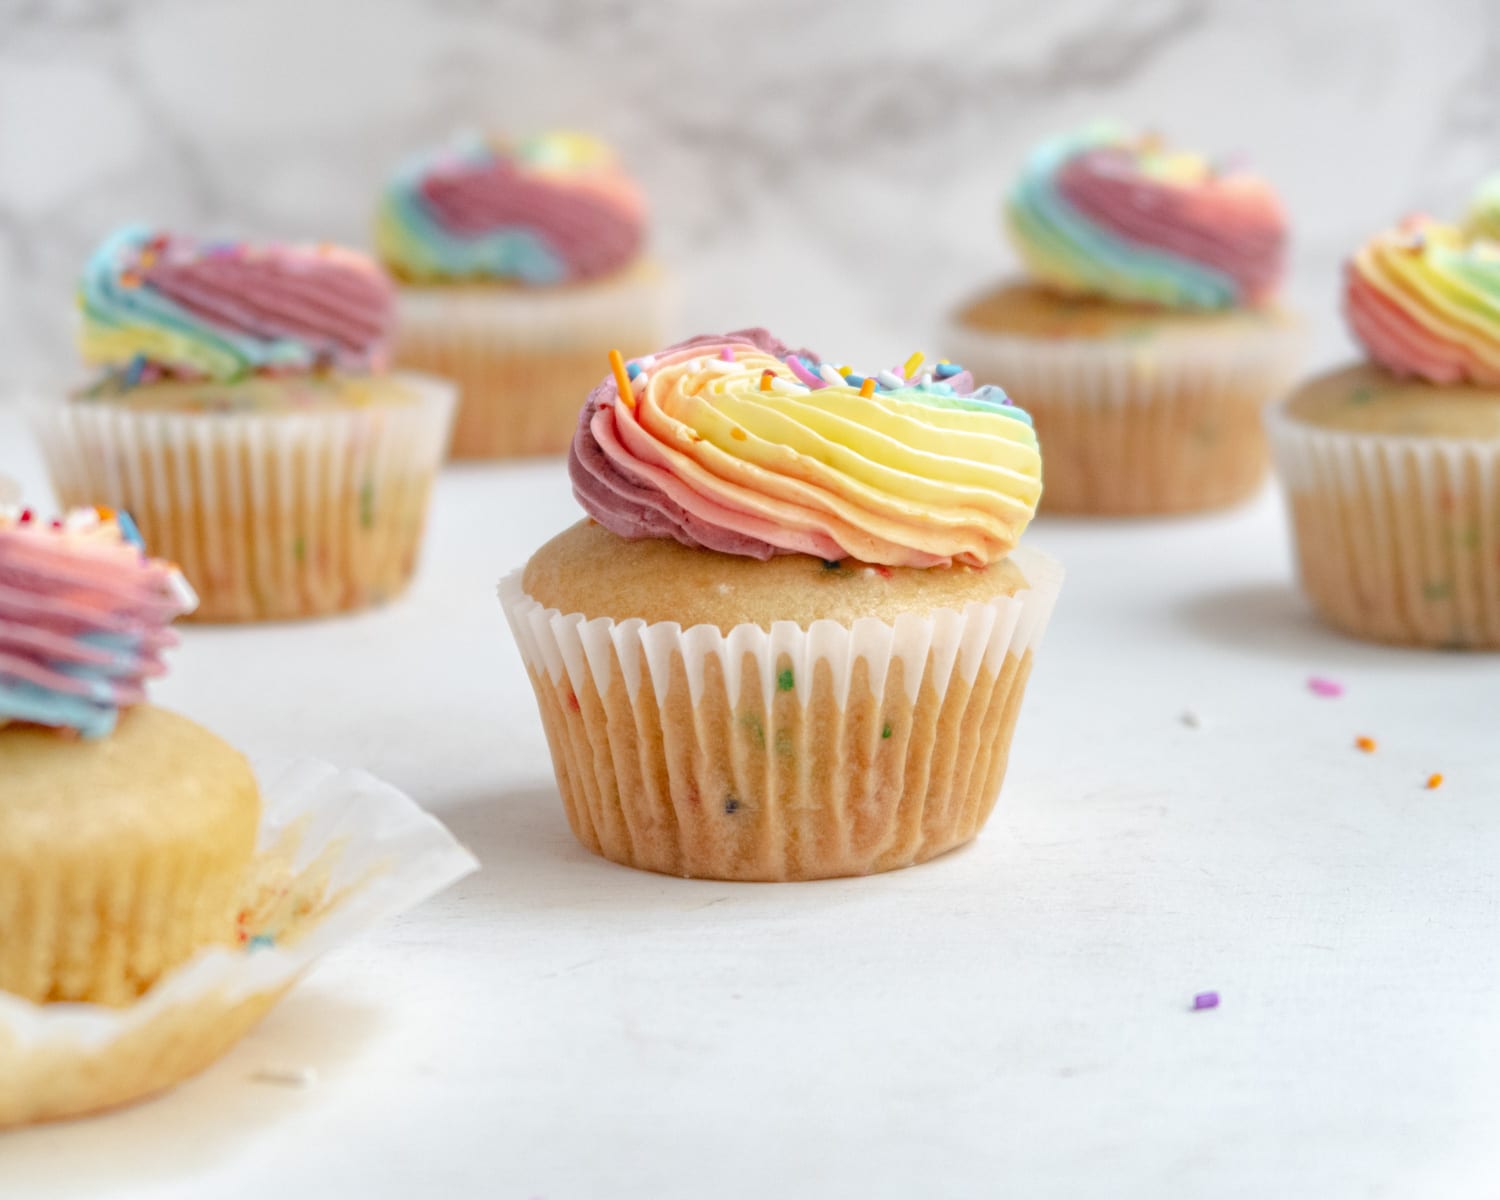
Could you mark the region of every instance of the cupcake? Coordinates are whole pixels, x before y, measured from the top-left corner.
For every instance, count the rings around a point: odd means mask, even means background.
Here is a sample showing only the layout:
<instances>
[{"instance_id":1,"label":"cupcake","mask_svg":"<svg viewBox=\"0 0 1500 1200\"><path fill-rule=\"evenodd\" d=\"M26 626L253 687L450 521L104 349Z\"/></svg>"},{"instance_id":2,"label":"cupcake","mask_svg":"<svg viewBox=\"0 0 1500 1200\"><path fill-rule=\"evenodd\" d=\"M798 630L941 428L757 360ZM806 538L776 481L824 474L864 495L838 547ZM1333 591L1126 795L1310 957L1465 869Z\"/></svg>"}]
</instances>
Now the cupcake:
<instances>
[{"instance_id":1,"label":"cupcake","mask_svg":"<svg viewBox=\"0 0 1500 1200\"><path fill-rule=\"evenodd\" d=\"M1324 620L1354 636L1381 642L1460 648L1500 648L1500 289L1500 242L1469 238L1457 227L1416 216L1362 245L1345 269L1345 315L1370 360L1319 375L1300 386L1268 420L1277 467L1286 489L1302 588Z\"/></svg>"},{"instance_id":2,"label":"cupcake","mask_svg":"<svg viewBox=\"0 0 1500 1200\"><path fill-rule=\"evenodd\" d=\"M951 317L947 349L983 382L1001 384L1031 413L1047 451L1047 509L1058 513L1147 514L1211 509L1245 499L1259 487L1267 469L1261 410L1292 380L1302 348L1301 327L1273 301L1285 266L1286 222L1280 202L1267 184L1254 175L1166 147L1157 139L1101 125L1044 144L1031 155L1005 206L1007 229L1031 280L1007 283L974 297Z\"/></svg>"},{"instance_id":3,"label":"cupcake","mask_svg":"<svg viewBox=\"0 0 1500 1200\"><path fill-rule=\"evenodd\" d=\"M0 510L0 991L38 1003L72 1001L117 1006L131 1003L168 972L208 945L233 942L240 880L255 848L260 809L257 786L246 760L218 738L188 720L144 703L144 682L162 671L161 654L174 640L166 625L192 607L194 596L177 569L143 554L127 519L83 509L58 522L38 523L27 513Z\"/></svg>"},{"instance_id":4,"label":"cupcake","mask_svg":"<svg viewBox=\"0 0 1500 1200\"><path fill-rule=\"evenodd\" d=\"M152 547L180 564L201 595L198 618L222 622L307 617L366 607L400 593L414 572L432 481L442 457L453 405L452 386L429 377L384 371L394 312L392 284L370 259L340 247L207 242L130 226L108 238L89 261L80 289L82 357L102 373L95 382L45 411L38 424L55 489L66 505L99 504L130 512Z\"/></svg>"},{"instance_id":5,"label":"cupcake","mask_svg":"<svg viewBox=\"0 0 1500 1200\"><path fill-rule=\"evenodd\" d=\"M583 846L618 863L665 873L732 880L797 880L885 871L930 859L974 838L996 802L1025 685L1062 576L1056 563L1016 546L1041 494L1040 450L1027 414L950 363L923 372L918 354L903 367L864 376L754 330L697 338L616 368L587 396L568 458L575 495L588 517L550 541L500 587L503 603L537 697L569 823Z\"/></svg>"},{"instance_id":6,"label":"cupcake","mask_svg":"<svg viewBox=\"0 0 1500 1200\"><path fill-rule=\"evenodd\" d=\"M461 458L506 457L564 453L571 438L579 397L593 384L608 348L623 345L631 354L660 344L671 293L662 270L643 255L646 217L642 194L606 146L582 134L548 133L512 145L471 136L405 164L385 188L376 220L377 253L401 283L396 363L453 379L462 393L451 452Z\"/></svg>"}]
</instances>

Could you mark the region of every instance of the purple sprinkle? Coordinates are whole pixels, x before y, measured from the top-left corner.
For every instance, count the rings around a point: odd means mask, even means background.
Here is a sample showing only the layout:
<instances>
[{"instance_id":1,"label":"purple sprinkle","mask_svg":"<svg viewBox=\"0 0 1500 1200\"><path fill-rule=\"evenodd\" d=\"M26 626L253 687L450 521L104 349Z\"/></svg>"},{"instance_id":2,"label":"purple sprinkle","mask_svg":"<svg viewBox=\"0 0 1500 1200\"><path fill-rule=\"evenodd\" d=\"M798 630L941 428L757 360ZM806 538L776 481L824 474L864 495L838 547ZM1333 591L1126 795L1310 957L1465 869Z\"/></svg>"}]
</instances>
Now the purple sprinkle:
<instances>
[{"instance_id":1,"label":"purple sprinkle","mask_svg":"<svg viewBox=\"0 0 1500 1200\"><path fill-rule=\"evenodd\" d=\"M1195 1010L1210 1009L1218 1007L1220 998L1216 991L1209 991L1194 995L1192 1008Z\"/></svg>"},{"instance_id":2,"label":"purple sprinkle","mask_svg":"<svg viewBox=\"0 0 1500 1200\"><path fill-rule=\"evenodd\" d=\"M1341 696L1344 690L1343 685L1334 680L1317 676L1311 676L1307 682L1308 689L1315 694L1322 697L1335 698Z\"/></svg>"}]
</instances>

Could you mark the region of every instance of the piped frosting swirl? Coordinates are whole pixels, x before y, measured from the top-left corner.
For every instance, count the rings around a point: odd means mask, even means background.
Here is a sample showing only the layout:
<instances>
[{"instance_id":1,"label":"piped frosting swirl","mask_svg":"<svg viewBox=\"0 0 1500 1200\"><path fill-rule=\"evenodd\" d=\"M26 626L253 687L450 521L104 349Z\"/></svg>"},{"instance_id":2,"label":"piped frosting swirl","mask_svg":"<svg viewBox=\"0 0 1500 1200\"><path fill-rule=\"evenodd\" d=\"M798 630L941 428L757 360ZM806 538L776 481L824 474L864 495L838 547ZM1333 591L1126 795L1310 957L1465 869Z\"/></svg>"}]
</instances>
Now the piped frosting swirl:
<instances>
[{"instance_id":1,"label":"piped frosting swirl","mask_svg":"<svg viewBox=\"0 0 1500 1200\"><path fill-rule=\"evenodd\" d=\"M1217 167L1199 155L1170 150L1153 136L1134 136L1104 123L1044 143L1032 153L1005 203L1010 237L1027 268L1038 281L1067 294L1092 295L1175 308L1211 309L1259 305L1269 301L1283 276L1287 235L1286 219L1278 197L1263 180L1239 169Z\"/></svg>"},{"instance_id":2,"label":"piped frosting swirl","mask_svg":"<svg viewBox=\"0 0 1500 1200\"><path fill-rule=\"evenodd\" d=\"M509 145L471 136L403 165L384 191L376 222L376 245L383 260L399 276L417 283L477 279L536 285L564 284L592 280L623 269L640 255L645 235L645 205L639 190L604 143L578 133L549 133Z\"/></svg>"},{"instance_id":3,"label":"piped frosting swirl","mask_svg":"<svg viewBox=\"0 0 1500 1200\"><path fill-rule=\"evenodd\" d=\"M1437 383L1500 384L1500 243L1466 237L1458 227L1416 215L1368 240L1353 256L1345 270L1345 312L1352 329L1371 359L1399 376L1415 376Z\"/></svg>"},{"instance_id":4,"label":"piped frosting swirl","mask_svg":"<svg viewBox=\"0 0 1500 1200\"><path fill-rule=\"evenodd\" d=\"M34 520L28 512L0 508L0 724L20 722L72 729L89 738L112 731L121 708L144 701L146 679L163 673L162 652L177 642L169 622L196 607L197 598L176 567L146 556L128 518L84 508L48 524Z\"/></svg>"},{"instance_id":5,"label":"piped frosting swirl","mask_svg":"<svg viewBox=\"0 0 1500 1200\"><path fill-rule=\"evenodd\" d=\"M90 258L79 287L80 349L85 361L128 375L131 384L165 376L226 381L254 374L306 373L327 368L361 372L383 367L394 320L394 289L389 279L369 257L337 246L208 242L131 225L109 236Z\"/></svg>"},{"instance_id":6,"label":"piped frosting swirl","mask_svg":"<svg viewBox=\"0 0 1500 1200\"><path fill-rule=\"evenodd\" d=\"M811 351L794 351L760 328L695 338L623 366L628 398L617 375L608 376L589 394L568 461L575 496L593 519L623 538L671 538L687 546L764 559L787 552L891 566L988 565L1011 551L1036 509L1041 490L1041 457L1030 419L995 386L974 387L971 375L951 363L921 371L917 355L903 367L866 376L829 364Z\"/></svg>"}]
</instances>

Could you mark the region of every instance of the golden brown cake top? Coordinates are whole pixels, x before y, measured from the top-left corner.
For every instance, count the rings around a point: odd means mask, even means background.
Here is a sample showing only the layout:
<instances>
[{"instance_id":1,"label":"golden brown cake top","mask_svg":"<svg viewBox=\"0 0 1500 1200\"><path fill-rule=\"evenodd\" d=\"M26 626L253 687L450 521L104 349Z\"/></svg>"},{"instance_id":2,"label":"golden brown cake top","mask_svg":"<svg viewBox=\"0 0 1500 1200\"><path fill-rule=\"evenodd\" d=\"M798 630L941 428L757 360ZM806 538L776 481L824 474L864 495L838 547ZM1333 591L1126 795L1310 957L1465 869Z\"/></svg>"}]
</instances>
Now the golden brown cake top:
<instances>
[{"instance_id":1,"label":"golden brown cake top","mask_svg":"<svg viewBox=\"0 0 1500 1200\"><path fill-rule=\"evenodd\" d=\"M966 329L993 334L1012 334L1031 338L1148 340L1181 335L1201 336L1209 334L1231 337L1251 329L1296 328L1296 321L1284 309L1268 308L1209 310L1167 309L1088 296L1066 296L1036 284L1011 283L998 286L970 300L956 314L957 322Z\"/></svg>"},{"instance_id":2,"label":"golden brown cake top","mask_svg":"<svg viewBox=\"0 0 1500 1200\"><path fill-rule=\"evenodd\" d=\"M1288 400L1282 413L1291 420L1321 428L1346 432L1435 438L1500 439L1500 387L1428 383L1423 380L1399 377L1381 367L1362 363L1322 374L1304 383Z\"/></svg>"}]
</instances>

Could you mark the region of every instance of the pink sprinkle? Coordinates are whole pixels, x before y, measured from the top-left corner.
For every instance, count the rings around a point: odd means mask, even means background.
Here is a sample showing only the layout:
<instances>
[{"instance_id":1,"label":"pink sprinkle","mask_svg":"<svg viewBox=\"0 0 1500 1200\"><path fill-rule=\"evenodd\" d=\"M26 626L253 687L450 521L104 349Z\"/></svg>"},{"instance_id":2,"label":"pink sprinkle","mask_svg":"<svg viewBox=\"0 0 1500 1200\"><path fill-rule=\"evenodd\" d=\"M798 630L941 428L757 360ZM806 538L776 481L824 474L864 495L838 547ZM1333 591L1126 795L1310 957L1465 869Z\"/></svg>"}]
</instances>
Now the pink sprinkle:
<instances>
[{"instance_id":1,"label":"pink sprinkle","mask_svg":"<svg viewBox=\"0 0 1500 1200\"><path fill-rule=\"evenodd\" d=\"M1307 685L1310 691L1319 696L1333 698L1341 696L1344 690L1343 685L1333 680L1317 676L1313 676L1308 678Z\"/></svg>"},{"instance_id":2,"label":"pink sprinkle","mask_svg":"<svg viewBox=\"0 0 1500 1200\"><path fill-rule=\"evenodd\" d=\"M798 355L792 354L785 359L786 363L798 380L811 389L820 389L826 386L826 382L820 377L812 373L802 362Z\"/></svg>"},{"instance_id":3,"label":"pink sprinkle","mask_svg":"<svg viewBox=\"0 0 1500 1200\"><path fill-rule=\"evenodd\" d=\"M728 362L735 362L733 347L726 345L721 348L721 360Z\"/></svg>"},{"instance_id":4,"label":"pink sprinkle","mask_svg":"<svg viewBox=\"0 0 1500 1200\"><path fill-rule=\"evenodd\" d=\"M1215 990L1197 994L1193 997L1193 1011L1218 1007L1220 1000L1219 995Z\"/></svg>"}]
</instances>

